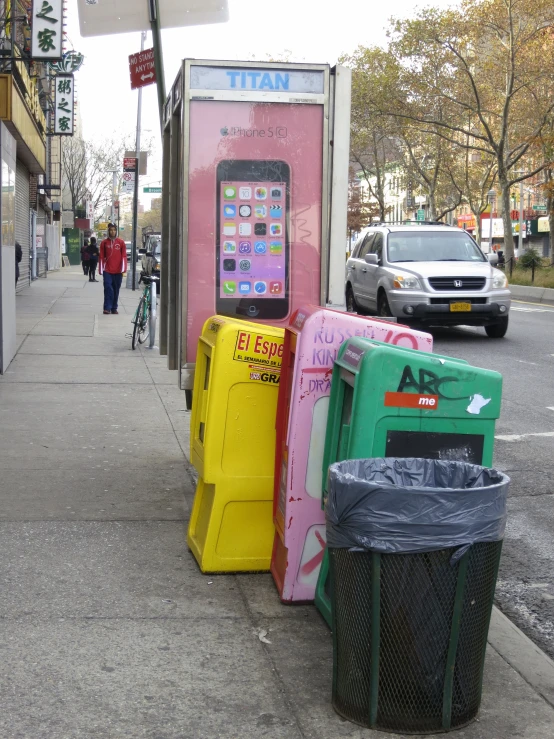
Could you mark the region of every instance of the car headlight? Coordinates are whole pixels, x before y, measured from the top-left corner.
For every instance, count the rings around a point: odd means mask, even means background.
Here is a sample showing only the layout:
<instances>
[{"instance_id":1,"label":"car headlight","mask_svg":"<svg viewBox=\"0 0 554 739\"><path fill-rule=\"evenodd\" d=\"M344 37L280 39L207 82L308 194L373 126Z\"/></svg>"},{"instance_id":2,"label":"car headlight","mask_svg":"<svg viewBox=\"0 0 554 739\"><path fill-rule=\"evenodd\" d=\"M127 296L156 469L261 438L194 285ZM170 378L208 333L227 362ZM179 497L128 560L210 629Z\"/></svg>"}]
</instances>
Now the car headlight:
<instances>
[{"instance_id":1,"label":"car headlight","mask_svg":"<svg viewBox=\"0 0 554 739\"><path fill-rule=\"evenodd\" d=\"M494 269L493 272L493 289L502 289L508 287L508 280L505 274L502 271Z\"/></svg>"},{"instance_id":2,"label":"car headlight","mask_svg":"<svg viewBox=\"0 0 554 739\"><path fill-rule=\"evenodd\" d=\"M413 290L418 289L422 289L420 281L416 277L412 276L395 275L393 279L393 284L394 288L410 289Z\"/></svg>"}]
</instances>

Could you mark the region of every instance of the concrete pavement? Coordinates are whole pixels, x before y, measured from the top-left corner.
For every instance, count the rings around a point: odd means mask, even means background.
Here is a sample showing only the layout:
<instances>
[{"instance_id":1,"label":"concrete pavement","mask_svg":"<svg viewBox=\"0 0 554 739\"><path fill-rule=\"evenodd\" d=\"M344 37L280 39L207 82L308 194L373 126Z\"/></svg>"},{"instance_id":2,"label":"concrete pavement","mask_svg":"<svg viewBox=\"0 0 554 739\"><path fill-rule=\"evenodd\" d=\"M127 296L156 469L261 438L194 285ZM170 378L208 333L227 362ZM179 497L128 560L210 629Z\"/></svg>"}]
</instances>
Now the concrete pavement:
<instances>
[{"instance_id":1,"label":"concrete pavement","mask_svg":"<svg viewBox=\"0 0 554 739\"><path fill-rule=\"evenodd\" d=\"M186 546L186 526L194 491L194 476L187 461L189 415L175 377L155 351L131 351L128 334L139 293L122 288L120 316L102 316L102 284L89 284L77 268L50 274L17 297L19 351L7 374L0 378L0 545L1 599L0 736L9 739L72 739L126 737L133 739L375 739L389 735L364 730L337 717L330 704L332 657L331 636L313 606L285 607L279 603L270 575L202 576ZM456 734L461 739L545 739L554 727L554 664L498 612L494 613L486 665L482 708L479 720Z\"/></svg>"}]
</instances>

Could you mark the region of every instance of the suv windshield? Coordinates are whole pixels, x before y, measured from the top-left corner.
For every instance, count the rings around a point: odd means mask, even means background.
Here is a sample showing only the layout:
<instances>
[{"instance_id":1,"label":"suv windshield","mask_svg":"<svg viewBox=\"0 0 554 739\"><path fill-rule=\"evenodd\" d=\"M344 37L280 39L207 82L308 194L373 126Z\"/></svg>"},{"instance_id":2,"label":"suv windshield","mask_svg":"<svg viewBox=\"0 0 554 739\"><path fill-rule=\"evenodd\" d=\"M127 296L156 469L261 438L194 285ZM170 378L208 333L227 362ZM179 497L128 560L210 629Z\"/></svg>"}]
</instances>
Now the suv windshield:
<instances>
[{"instance_id":1,"label":"suv windshield","mask_svg":"<svg viewBox=\"0 0 554 739\"><path fill-rule=\"evenodd\" d=\"M426 232L396 232L388 234L388 261L392 263L405 262L455 261L484 262L486 259L470 236L461 232L439 232L433 233Z\"/></svg>"}]
</instances>

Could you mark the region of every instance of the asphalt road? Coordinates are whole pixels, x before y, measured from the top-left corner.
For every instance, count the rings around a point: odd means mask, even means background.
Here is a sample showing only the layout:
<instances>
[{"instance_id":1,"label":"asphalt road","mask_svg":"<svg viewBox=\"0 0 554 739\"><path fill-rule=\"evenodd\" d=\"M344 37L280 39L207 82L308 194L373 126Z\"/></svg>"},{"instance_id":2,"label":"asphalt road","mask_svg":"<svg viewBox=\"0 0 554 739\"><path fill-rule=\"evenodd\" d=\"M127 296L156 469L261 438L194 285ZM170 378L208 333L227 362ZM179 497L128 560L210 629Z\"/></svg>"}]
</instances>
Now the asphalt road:
<instances>
[{"instance_id":1,"label":"asphalt road","mask_svg":"<svg viewBox=\"0 0 554 739\"><path fill-rule=\"evenodd\" d=\"M489 339L481 328L433 329L435 352L464 359L471 364L500 372L504 377L502 411L496 430L494 464L511 477L508 523L496 594L497 604L522 630L554 659L554 307L517 302L512 304L509 329L505 339Z\"/></svg>"}]
</instances>

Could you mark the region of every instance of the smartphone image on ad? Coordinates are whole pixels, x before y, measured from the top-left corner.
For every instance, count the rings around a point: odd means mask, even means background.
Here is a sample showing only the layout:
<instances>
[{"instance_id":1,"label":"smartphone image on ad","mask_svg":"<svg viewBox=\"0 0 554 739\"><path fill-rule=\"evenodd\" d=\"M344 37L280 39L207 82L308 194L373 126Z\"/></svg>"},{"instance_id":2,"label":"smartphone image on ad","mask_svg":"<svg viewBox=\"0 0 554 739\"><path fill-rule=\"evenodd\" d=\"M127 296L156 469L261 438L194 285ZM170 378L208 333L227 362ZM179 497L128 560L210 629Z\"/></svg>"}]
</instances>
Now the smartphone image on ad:
<instances>
[{"instance_id":1,"label":"smartphone image on ad","mask_svg":"<svg viewBox=\"0 0 554 739\"><path fill-rule=\"evenodd\" d=\"M278 160L222 160L217 166L216 283L216 309L219 314L272 320L286 318L290 311L289 278L290 246L290 168L286 162Z\"/></svg>"}]
</instances>

